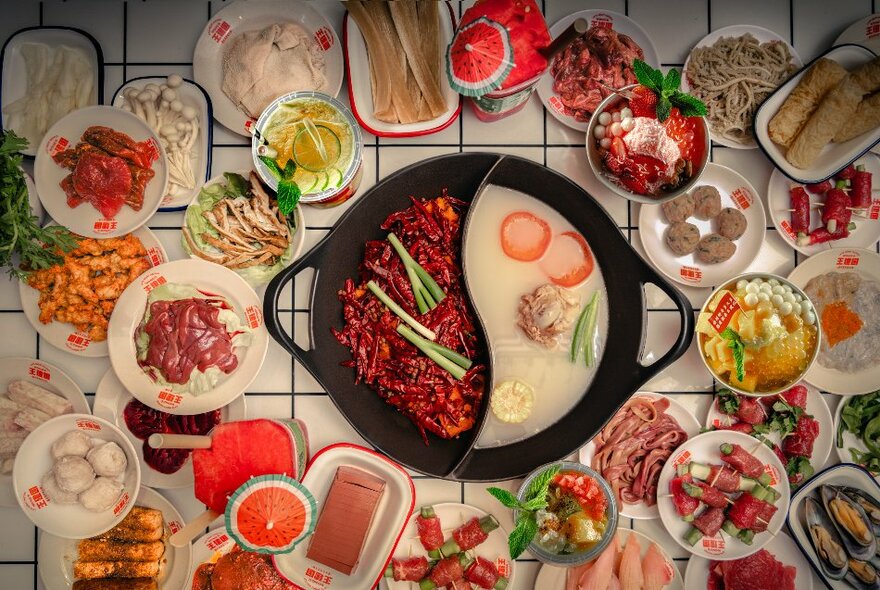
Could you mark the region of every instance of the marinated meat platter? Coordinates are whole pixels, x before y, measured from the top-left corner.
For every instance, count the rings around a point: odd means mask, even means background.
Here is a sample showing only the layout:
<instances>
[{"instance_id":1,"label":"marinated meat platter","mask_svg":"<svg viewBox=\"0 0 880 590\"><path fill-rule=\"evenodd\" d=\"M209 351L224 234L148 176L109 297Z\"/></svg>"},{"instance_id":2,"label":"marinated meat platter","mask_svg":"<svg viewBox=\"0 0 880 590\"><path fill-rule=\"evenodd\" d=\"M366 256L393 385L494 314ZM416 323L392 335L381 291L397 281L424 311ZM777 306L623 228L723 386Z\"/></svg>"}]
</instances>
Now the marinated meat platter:
<instances>
[{"instance_id":1,"label":"marinated meat platter","mask_svg":"<svg viewBox=\"0 0 880 590\"><path fill-rule=\"evenodd\" d=\"M780 20L770 6L676 6L633 0L616 12L552 0L394 1L235 0L175 7L149 1L101 8L61 3L9 8L0 57L0 263L7 275L0 297L0 505L14 512L0 557L11 585L57 590L743 590L880 589L880 187L880 151L880 15L849 4L824 13L800 4Z\"/></svg>"}]
</instances>

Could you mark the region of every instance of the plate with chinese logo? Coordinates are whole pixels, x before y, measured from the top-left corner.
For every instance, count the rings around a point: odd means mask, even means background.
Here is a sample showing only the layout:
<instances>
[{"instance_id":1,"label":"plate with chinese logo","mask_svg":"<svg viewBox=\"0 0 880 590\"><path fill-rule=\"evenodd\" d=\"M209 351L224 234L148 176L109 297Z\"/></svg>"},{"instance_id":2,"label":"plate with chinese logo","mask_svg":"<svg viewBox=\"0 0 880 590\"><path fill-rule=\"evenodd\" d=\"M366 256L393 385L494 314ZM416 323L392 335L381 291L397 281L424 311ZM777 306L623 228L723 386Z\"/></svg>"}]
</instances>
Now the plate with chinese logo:
<instances>
[{"instance_id":1,"label":"plate with chinese logo","mask_svg":"<svg viewBox=\"0 0 880 590\"><path fill-rule=\"evenodd\" d=\"M742 558L758 551L778 533L785 522L790 496L790 490L784 466L770 448L748 435L733 431L720 430L708 432L688 440L674 451L663 467L658 484L658 506L661 520L665 528L680 546L694 555L713 560L730 560ZM726 520L732 508L717 508L725 512L715 522L716 526L707 530L713 535L705 535L694 527L694 522L702 525L701 516L711 508L705 505L698 506L693 513L697 518L692 522L686 522L679 514L670 491L670 482L677 477L678 470L687 468L696 481L702 481L708 484L714 483L716 488L730 488L739 490L748 486L749 482L735 470L728 468L721 478L713 472L705 474L710 480L700 477L714 465L723 465L721 450L722 444L737 444L762 464L768 490L773 489L778 496L772 504L777 508L768 522L766 531L755 533L751 544L747 544L721 528L722 522ZM736 502L742 492L725 493L731 501ZM693 546L688 539L696 541Z\"/></svg>"},{"instance_id":2,"label":"plate with chinese logo","mask_svg":"<svg viewBox=\"0 0 880 590\"><path fill-rule=\"evenodd\" d=\"M654 267L669 278L681 284L696 287L707 287L722 283L728 278L742 273L757 257L764 241L766 230L765 212L759 194L743 176L731 169L714 163L709 163L694 189L688 194L661 205L642 205L639 214L639 232L645 254ZM695 201L696 207L689 205Z\"/></svg>"},{"instance_id":3,"label":"plate with chinese logo","mask_svg":"<svg viewBox=\"0 0 880 590\"><path fill-rule=\"evenodd\" d=\"M172 546L166 540L183 526L183 519L172 503L158 492L142 485L134 502L135 506L154 509L162 513L164 530L161 539L165 546L165 551L158 561L159 565L158 573L155 578L159 588L168 589L183 588L191 567L192 549L189 544L181 547ZM42 532L39 539L38 566L40 577L46 590L68 590L75 585L74 563L78 558L78 540L64 538Z\"/></svg>"},{"instance_id":4,"label":"plate with chinese logo","mask_svg":"<svg viewBox=\"0 0 880 590\"><path fill-rule=\"evenodd\" d=\"M85 357L106 357L109 353L107 340L91 338L85 330L81 330L73 324L52 320L45 324L41 319L41 310L40 305L41 291L33 288L25 281L19 281L19 290L22 308L28 320L43 340L56 347L72 354ZM167 255L161 243L153 232L148 227L142 227L130 233L140 241L146 251L146 258L152 268L167 261ZM91 283L85 287L93 290L100 276L106 276L106 271L90 271ZM88 257L89 262L101 263L103 259L110 260L116 251L109 251L100 256ZM118 295L110 295L100 300L101 304L117 302Z\"/></svg>"},{"instance_id":5,"label":"plate with chinese logo","mask_svg":"<svg viewBox=\"0 0 880 590\"><path fill-rule=\"evenodd\" d=\"M870 250L851 248L834 248L812 256L796 267L789 275L789 280L803 290L813 280L809 294L822 330L820 349L816 360L806 373L805 379L820 390L845 396L865 394L877 390L880 383L880 350L877 343L877 335L880 331L880 316L877 312L880 299L880 255Z\"/></svg>"},{"instance_id":6,"label":"plate with chinese logo","mask_svg":"<svg viewBox=\"0 0 880 590\"><path fill-rule=\"evenodd\" d=\"M109 324L108 337L111 364L122 385L137 399L149 407L176 415L190 415L208 412L224 407L244 392L260 371L268 348L268 333L264 325L261 299L242 277L225 267L201 260L187 259L162 264L147 271L128 286L119 299ZM165 352L168 347L175 349L176 357ZM170 347L172 339L182 344Z\"/></svg>"}]
</instances>

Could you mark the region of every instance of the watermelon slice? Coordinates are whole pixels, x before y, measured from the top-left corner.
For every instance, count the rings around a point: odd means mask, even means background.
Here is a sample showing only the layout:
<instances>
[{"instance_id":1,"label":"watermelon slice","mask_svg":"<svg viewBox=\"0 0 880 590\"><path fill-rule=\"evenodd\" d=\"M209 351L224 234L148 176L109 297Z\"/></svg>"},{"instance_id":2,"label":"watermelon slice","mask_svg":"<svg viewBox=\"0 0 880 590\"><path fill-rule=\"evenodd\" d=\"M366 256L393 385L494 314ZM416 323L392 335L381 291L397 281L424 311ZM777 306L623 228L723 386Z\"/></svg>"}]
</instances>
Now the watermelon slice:
<instances>
[{"instance_id":1,"label":"watermelon slice","mask_svg":"<svg viewBox=\"0 0 880 590\"><path fill-rule=\"evenodd\" d=\"M228 499L238 488L250 478L270 474L285 474L301 480L308 458L308 439L305 425L299 420L277 420L259 419L224 423L214 427L210 449L194 449L192 456L195 484L195 497L210 509L220 514L225 512Z\"/></svg>"}]
</instances>

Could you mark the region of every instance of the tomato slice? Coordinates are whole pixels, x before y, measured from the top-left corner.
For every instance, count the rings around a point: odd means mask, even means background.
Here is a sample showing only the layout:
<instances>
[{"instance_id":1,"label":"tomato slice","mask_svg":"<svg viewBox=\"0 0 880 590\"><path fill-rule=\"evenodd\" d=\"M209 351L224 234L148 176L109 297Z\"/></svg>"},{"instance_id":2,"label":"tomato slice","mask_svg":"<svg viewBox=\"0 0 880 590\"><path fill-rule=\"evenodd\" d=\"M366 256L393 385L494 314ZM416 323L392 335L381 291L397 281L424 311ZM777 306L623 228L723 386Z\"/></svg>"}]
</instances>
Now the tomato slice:
<instances>
[{"instance_id":1,"label":"tomato slice","mask_svg":"<svg viewBox=\"0 0 880 590\"><path fill-rule=\"evenodd\" d=\"M552 234L549 224L542 219L527 211L517 211L508 215L503 221L501 227L501 242L504 253L509 257L521 261L534 261L540 258L546 251L551 242Z\"/></svg>"},{"instance_id":2,"label":"tomato slice","mask_svg":"<svg viewBox=\"0 0 880 590\"><path fill-rule=\"evenodd\" d=\"M594 267L593 256L587 243L583 236L575 232L564 232L555 238L541 264L542 268L554 284L564 287L573 287L584 281L591 273Z\"/></svg>"}]
</instances>

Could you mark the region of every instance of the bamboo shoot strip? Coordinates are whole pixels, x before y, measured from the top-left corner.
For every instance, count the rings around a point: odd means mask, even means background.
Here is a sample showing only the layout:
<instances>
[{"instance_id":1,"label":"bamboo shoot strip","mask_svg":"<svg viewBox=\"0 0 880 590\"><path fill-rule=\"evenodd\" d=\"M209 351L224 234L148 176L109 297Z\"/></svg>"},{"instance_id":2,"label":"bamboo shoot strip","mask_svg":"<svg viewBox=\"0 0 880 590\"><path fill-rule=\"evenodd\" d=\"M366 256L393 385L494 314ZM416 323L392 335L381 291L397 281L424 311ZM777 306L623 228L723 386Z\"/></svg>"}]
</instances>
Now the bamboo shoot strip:
<instances>
[{"instance_id":1,"label":"bamboo shoot strip","mask_svg":"<svg viewBox=\"0 0 880 590\"><path fill-rule=\"evenodd\" d=\"M467 371L451 360L436 348L430 345L442 348L434 343L426 340L422 338L403 324L398 324L397 328L397 332L415 346L438 365L449 373L457 380L462 380Z\"/></svg>"},{"instance_id":2,"label":"bamboo shoot strip","mask_svg":"<svg viewBox=\"0 0 880 590\"><path fill-rule=\"evenodd\" d=\"M418 286L427 290L433 300L438 303L444 299L446 295L429 273L412 257L394 233L389 233L387 238L404 263L409 273L409 269L413 270L419 280ZM413 290L416 291L416 285L413 281L410 274L410 279L413 284ZM436 304L430 308L436 307Z\"/></svg>"},{"instance_id":3,"label":"bamboo shoot strip","mask_svg":"<svg viewBox=\"0 0 880 590\"><path fill-rule=\"evenodd\" d=\"M384 304L402 320L427 339L432 341L436 338L436 334L428 328L420 323L389 297L374 281L370 280L367 284L367 288Z\"/></svg>"}]
</instances>

